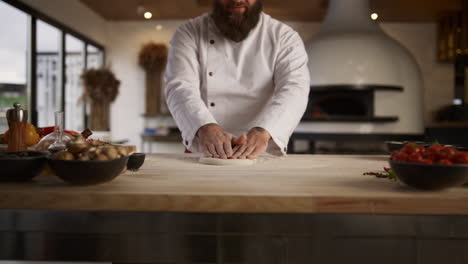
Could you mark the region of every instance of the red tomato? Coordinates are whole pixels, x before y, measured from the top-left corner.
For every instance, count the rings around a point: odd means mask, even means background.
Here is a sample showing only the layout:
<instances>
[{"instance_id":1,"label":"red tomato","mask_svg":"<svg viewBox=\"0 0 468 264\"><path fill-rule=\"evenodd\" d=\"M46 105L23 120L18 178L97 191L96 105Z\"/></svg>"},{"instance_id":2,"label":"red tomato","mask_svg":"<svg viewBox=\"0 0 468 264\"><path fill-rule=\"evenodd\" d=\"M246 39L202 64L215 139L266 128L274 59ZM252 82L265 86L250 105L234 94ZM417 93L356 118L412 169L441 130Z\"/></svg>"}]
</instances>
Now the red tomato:
<instances>
[{"instance_id":1,"label":"red tomato","mask_svg":"<svg viewBox=\"0 0 468 264\"><path fill-rule=\"evenodd\" d=\"M468 164L468 152L462 152L462 151L457 154L456 154L452 160L454 163L461 164Z\"/></svg>"},{"instance_id":2,"label":"red tomato","mask_svg":"<svg viewBox=\"0 0 468 264\"><path fill-rule=\"evenodd\" d=\"M434 156L439 153L442 148L443 147L439 144L436 144L431 146L426 149L425 153L430 154L434 154Z\"/></svg>"},{"instance_id":3,"label":"red tomato","mask_svg":"<svg viewBox=\"0 0 468 264\"><path fill-rule=\"evenodd\" d=\"M408 161L408 155L407 153L402 151L397 151L399 152L395 152L392 156L392 159L398 161L404 161L404 162Z\"/></svg>"},{"instance_id":4,"label":"red tomato","mask_svg":"<svg viewBox=\"0 0 468 264\"><path fill-rule=\"evenodd\" d=\"M409 162L420 163L423 159L420 153L416 152L415 152L411 154L410 154L408 158L408 160Z\"/></svg>"},{"instance_id":5,"label":"red tomato","mask_svg":"<svg viewBox=\"0 0 468 264\"><path fill-rule=\"evenodd\" d=\"M450 160L446 159L441 159L443 160L439 160L437 163L437 164L444 165L451 165L453 164Z\"/></svg>"},{"instance_id":6,"label":"red tomato","mask_svg":"<svg viewBox=\"0 0 468 264\"><path fill-rule=\"evenodd\" d=\"M415 148L415 152L421 153L425 153L426 152L426 148L424 146L420 146Z\"/></svg>"},{"instance_id":7,"label":"red tomato","mask_svg":"<svg viewBox=\"0 0 468 264\"><path fill-rule=\"evenodd\" d=\"M424 158L429 160L436 161L437 159L437 153L432 152L428 151L426 151L423 155Z\"/></svg>"},{"instance_id":8,"label":"red tomato","mask_svg":"<svg viewBox=\"0 0 468 264\"><path fill-rule=\"evenodd\" d=\"M419 146L415 143L409 143L407 144L403 147L401 151L406 152L404 153L410 154L414 153L418 147Z\"/></svg>"},{"instance_id":9,"label":"red tomato","mask_svg":"<svg viewBox=\"0 0 468 264\"><path fill-rule=\"evenodd\" d=\"M433 161L429 159L421 159L419 163L424 164L430 165L433 164Z\"/></svg>"},{"instance_id":10,"label":"red tomato","mask_svg":"<svg viewBox=\"0 0 468 264\"><path fill-rule=\"evenodd\" d=\"M443 148L443 146L439 144L433 144L435 145L431 145L430 148L429 146L427 150L430 151L438 151Z\"/></svg>"},{"instance_id":11,"label":"red tomato","mask_svg":"<svg viewBox=\"0 0 468 264\"><path fill-rule=\"evenodd\" d=\"M468 164L468 152L464 152L456 150L452 147L447 146L443 146L439 144L435 144L427 148L420 146L415 143L408 143L399 151L394 152L391 156L391 160L423 164L438 164L442 165L463 164Z\"/></svg>"},{"instance_id":12,"label":"red tomato","mask_svg":"<svg viewBox=\"0 0 468 264\"><path fill-rule=\"evenodd\" d=\"M457 152L454 148L450 147L444 147L442 148L441 148L438 154L438 159L449 159L451 160Z\"/></svg>"}]
</instances>

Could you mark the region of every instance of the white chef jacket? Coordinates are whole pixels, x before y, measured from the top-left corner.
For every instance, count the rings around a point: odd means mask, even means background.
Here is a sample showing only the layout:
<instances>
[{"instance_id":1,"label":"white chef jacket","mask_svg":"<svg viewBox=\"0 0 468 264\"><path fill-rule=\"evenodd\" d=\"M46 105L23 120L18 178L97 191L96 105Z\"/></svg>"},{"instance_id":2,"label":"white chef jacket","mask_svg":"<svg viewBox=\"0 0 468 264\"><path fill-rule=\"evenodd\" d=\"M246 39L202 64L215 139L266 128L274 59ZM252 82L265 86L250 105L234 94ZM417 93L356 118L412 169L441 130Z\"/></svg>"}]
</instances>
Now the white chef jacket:
<instances>
[{"instance_id":1,"label":"white chef jacket","mask_svg":"<svg viewBox=\"0 0 468 264\"><path fill-rule=\"evenodd\" d=\"M211 123L217 123L226 131L236 136L246 134L252 127L260 127L266 129L272 137L266 152L275 155L284 155L287 150L288 140L304 113L307 104L310 80L307 64L308 60L302 39L293 29L266 14L262 13L256 26L243 41L237 43L226 38L220 33L210 15L206 14L190 20L179 27L171 40L167 68L164 75L166 100L170 111L181 131L184 145L192 151L198 151L198 142L196 133L201 126Z\"/></svg>"}]
</instances>

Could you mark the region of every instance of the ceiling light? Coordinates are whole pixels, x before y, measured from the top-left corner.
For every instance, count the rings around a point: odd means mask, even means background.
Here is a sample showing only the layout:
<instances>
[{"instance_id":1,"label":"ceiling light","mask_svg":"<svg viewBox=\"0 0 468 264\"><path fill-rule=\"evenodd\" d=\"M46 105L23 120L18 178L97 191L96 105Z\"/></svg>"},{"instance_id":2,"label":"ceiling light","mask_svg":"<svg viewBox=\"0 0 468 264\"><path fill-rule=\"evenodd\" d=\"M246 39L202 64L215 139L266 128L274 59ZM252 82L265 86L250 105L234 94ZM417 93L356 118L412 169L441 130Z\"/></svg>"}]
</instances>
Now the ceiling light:
<instances>
[{"instance_id":1,"label":"ceiling light","mask_svg":"<svg viewBox=\"0 0 468 264\"><path fill-rule=\"evenodd\" d=\"M152 17L152 13L148 11L144 13L144 18L147 19L151 19Z\"/></svg>"},{"instance_id":2,"label":"ceiling light","mask_svg":"<svg viewBox=\"0 0 468 264\"><path fill-rule=\"evenodd\" d=\"M372 21L373 20L377 20L378 16L378 14L376 13L372 13L371 16Z\"/></svg>"},{"instance_id":3,"label":"ceiling light","mask_svg":"<svg viewBox=\"0 0 468 264\"><path fill-rule=\"evenodd\" d=\"M157 26L156 24L156 29L157 31L161 31L163 28L163 26L159 24Z\"/></svg>"}]
</instances>

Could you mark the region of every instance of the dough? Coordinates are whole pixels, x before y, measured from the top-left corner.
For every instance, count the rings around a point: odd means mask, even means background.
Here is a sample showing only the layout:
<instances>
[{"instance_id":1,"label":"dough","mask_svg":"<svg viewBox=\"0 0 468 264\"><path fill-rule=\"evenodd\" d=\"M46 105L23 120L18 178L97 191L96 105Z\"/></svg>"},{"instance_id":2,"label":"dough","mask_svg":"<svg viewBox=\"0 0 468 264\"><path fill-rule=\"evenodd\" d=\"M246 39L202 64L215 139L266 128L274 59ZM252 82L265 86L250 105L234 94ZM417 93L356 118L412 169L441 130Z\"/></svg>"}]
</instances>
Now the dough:
<instances>
[{"instance_id":1,"label":"dough","mask_svg":"<svg viewBox=\"0 0 468 264\"><path fill-rule=\"evenodd\" d=\"M256 161L257 160L245 159L220 159L216 158L200 157L199 162L199 163L207 165L229 166L244 166L253 165Z\"/></svg>"}]
</instances>

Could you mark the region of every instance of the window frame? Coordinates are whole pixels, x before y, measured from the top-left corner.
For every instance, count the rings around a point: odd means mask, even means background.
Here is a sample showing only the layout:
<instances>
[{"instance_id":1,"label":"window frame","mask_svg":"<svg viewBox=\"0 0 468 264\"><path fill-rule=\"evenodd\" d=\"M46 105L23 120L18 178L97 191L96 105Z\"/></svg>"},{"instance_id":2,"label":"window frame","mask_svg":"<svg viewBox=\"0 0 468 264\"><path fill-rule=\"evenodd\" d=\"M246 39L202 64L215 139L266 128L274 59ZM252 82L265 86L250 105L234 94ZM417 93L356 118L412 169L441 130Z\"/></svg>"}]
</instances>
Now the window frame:
<instances>
[{"instance_id":1,"label":"window frame","mask_svg":"<svg viewBox=\"0 0 468 264\"><path fill-rule=\"evenodd\" d=\"M87 62L88 50L89 45L94 46L102 52L102 61L105 65L106 57L106 51L105 46L68 26L32 7L26 4L16 0L0 0L24 12L30 16L29 21L29 44L30 56L28 57L29 77L28 79L29 83L28 85L30 89L28 98L31 112L30 118L32 125L37 125L38 120L37 103L37 21L38 19L58 29L61 35L61 40L59 48L60 59L61 63L60 67L61 75L61 79L60 88L62 93L61 100L61 105L62 109L65 109L66 97L65 85L66 79L65 63L66 49L66 34L70 35L84 42L82 54L84 55L84 69L88 68ZM84 110L83 116L85 123L85 127L87 125L88 118Z\"/></svg>"}]
</instances>

